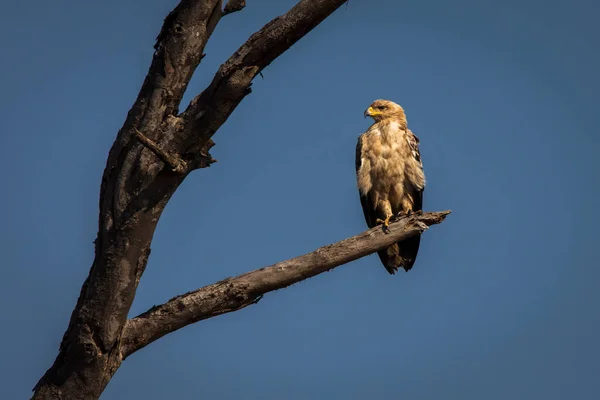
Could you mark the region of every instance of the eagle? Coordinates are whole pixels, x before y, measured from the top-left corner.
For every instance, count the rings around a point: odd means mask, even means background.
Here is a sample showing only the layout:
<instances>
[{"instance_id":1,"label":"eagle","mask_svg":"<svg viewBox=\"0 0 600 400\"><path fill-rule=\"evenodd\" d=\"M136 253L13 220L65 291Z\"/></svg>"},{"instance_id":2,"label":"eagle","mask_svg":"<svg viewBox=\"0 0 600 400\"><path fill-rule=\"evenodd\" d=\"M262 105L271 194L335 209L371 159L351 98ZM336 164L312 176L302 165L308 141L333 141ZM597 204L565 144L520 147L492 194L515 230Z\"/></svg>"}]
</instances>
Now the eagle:
<instances>
[{"instance_id":1,"label":"eagle","mask_svg":"<svg viewBox=\"0 0 600 400\"><path fill-rule=\"evenodd\" d=\"M407 126L407 119L403 108L394 102L380 99L373 102L364 113L364 117L370 117L375 121L364 134L359 136L356 151L356 173L360 199L366 222L369 228L381 224L385 232L391 220L421 211L425 179L419 148L419 139ZM415 235L378 252L379 258L388 272L394 275L401 266L405 271L409 271L414 265L420 245L420 235Z\"/></svg>"}]
</instances>

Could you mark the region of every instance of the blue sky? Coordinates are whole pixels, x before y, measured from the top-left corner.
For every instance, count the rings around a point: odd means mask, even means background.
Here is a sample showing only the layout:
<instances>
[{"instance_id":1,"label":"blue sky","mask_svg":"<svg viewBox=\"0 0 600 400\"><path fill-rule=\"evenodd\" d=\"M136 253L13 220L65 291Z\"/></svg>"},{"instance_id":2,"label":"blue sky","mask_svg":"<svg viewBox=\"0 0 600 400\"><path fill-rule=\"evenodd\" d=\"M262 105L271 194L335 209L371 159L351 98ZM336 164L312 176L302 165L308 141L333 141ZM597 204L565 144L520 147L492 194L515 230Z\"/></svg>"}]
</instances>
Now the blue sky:
<instances>
[{"instance_id":1,"label":"blue sky","mask_svg":"<svg viewBox=\"0 0 600 400\"><path fill-rule=\"evenodd\" d=\"M355 184L354 153L357 136L369 126L361 113L376 98L392 99L405 107L410 128L419 136L428 184L424 196L425 210L453 209L450 218L424 235L417 263L411 273L389 276L373 255L266 297L256 306L193 325L162 339L127 359L106 390L102 399L232 398L267 399L391 399L591 399L599 396L600 274L597 255L599 175L598 94L600 83L598 5L591 1L354 1L343 7L264 71L248 96L215 137L214 157L220 162L190 175L167 206L156 232L150 261L131 311L132 316L175 295L303 253L361 232L365 227ZM1 324L0 399L27 398L35 382L51 364L92 260L100 180L108 151L144 79L162 21L177 1L34 2L4 3L0 17L0 85L0 166L3 172L1 245L4 277L0 280ZM228 16L219 24L183 103L205 87L218 67L250 34L294 4L295 0L272 2L251 1L243 12Z\"/></svg>"}]
</instances>

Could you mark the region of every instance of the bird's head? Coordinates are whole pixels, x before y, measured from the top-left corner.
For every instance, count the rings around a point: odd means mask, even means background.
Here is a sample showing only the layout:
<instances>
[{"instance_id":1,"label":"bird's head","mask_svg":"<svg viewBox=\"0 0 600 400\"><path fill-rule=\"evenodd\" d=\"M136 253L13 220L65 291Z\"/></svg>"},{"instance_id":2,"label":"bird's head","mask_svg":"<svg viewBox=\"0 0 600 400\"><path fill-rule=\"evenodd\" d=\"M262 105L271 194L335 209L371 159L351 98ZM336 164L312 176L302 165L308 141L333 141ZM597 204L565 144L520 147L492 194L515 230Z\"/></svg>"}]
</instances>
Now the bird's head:
<instances>
[{"instance_id":1,"label":"bird's head","mask_svg":"<svg viewBox=\"0 0 600 400\"><path fill-rule=\"evenodd\" d=\"M368 116L372 118L377 122L379 122L388 119L392 119L402 124L400 125L406 126L406 118L404 110L401 106L391 101L387 100L383 100L375 100L364 113L365 118Z\"/></svg>"}]
</instances>

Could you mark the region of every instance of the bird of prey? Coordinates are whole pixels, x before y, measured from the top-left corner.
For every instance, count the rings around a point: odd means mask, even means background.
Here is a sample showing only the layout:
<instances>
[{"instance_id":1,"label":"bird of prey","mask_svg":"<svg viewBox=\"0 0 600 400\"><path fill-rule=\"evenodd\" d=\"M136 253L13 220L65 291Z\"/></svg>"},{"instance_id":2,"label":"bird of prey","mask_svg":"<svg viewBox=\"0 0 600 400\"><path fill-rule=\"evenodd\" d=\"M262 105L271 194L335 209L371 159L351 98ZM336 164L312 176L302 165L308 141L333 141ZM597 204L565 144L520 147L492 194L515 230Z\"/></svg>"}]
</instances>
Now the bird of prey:
<instances>
[{"instance_id":1,"label":"bird of prey","mask_svg":"<svg viewBox=\"0 0 600 400\"><path fill-rule=\"evenodd\" d=\"M365 112L364 116L373 118L374 122L365 133L359 137L356 150L356 172L360 198L366 222L369 228L382 224L385 230L392 219L422 210L422 196L425 185L425 178L419 148L419 139L408 129L405 113L401 106L389 100L375 100ZM406 272L413 267L420 246L420 235L416 235L378 252L379 258L389 273L394 275L401 266Z\"/></svg>"}]
</instances>

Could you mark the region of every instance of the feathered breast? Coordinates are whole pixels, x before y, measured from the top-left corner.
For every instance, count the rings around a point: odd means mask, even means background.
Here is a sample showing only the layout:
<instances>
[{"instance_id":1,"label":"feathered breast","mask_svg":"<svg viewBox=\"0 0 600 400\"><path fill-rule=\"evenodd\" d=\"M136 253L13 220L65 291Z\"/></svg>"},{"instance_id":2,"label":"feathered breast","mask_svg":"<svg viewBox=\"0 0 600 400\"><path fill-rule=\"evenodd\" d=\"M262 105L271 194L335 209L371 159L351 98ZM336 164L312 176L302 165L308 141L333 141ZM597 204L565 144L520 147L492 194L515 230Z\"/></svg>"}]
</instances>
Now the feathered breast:
<instances>
[{"instance_id":1,"label":"feathered breast","mask_svg":"<svg viewBox=\"0 0 600 400\"><path fill-rule=\"evenodd\" d=\"M358 187L362 194L366 194L373 189L385 191L408 178L416 187L423 189L425 181L418 146L418 139L412 132L400 128L400 124L392 122L384 124L383 122L374 124L365 134L361 135L357 148L357 173Z\"/></svg>"}]
</instances>

